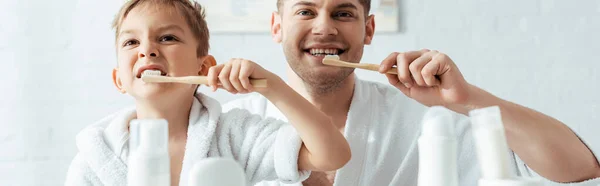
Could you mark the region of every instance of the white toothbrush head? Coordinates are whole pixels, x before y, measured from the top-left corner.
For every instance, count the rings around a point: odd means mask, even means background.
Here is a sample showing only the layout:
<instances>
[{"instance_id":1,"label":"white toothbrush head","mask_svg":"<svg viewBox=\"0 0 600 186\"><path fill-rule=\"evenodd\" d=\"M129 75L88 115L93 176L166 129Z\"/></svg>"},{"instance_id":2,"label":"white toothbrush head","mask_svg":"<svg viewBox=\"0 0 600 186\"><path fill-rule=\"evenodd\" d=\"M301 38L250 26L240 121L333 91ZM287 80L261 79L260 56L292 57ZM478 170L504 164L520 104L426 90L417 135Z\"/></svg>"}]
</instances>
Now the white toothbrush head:
<instances>
[{"instance_id":1,"label":"white toothbrush head","mask_svg":"<svg viewBox=\"0 0 600 186\"><path fill-rule=\"evenodd\" d=\"M159 70L144 70L141 76L143 78L145 76L161 76L162 74L163 73Z\"/></svg>"},{"instance_id":2,"label":"white toothbrush head","mask_svg":"<svg viewBox=\"0 0 600 186\"><path fill-rule=\"evenodd\" d=\"M330 64L328 65L332 64L337 63L335 62L340 60L340 59L338 55L326 55L322 61L323 64Z\"/></svg>"}]
</instances>

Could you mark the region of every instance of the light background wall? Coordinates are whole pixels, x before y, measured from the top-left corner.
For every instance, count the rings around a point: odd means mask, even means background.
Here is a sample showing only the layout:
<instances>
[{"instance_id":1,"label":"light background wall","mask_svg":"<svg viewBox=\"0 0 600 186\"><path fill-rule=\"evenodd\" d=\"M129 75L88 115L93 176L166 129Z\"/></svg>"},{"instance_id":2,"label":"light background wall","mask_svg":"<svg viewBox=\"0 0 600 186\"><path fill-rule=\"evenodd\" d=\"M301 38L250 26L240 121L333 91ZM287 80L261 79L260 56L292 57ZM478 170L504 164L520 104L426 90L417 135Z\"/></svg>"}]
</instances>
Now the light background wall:
<instances>
[{"instance_id":1,"label":"light background wall","mask_svg":"<svg viewBox=\"0 0 600 186\"><path fill-rule=\"evenodd\" d=\"M372 45L365 48L364 62L378 63L391 52L425 48L436 49L449 54L458 65L467 80L501 97L541 111L566 123L591 145L600 146L600 119L597 115L600 111L600 79L598 75L600 68L600 0L567 1L563 0L399 0L401 8L399 33L376 35ZM132 104L132 98L117 93L111 82L111 70L116 64L112 30L109 25L121 2L117 0L64 0L56 1L34 0L0 0L0 67L4 68L0 76L0 185L62 185L69 164L76 152L74 137L85 126L124 106ZM253 60L284 77L286 65L280 46L272 42L269 34L223 34L211 36L211 52L220 63L232 57L241 57ZM374 72L357 71L362 79L386 82L382 76ZM222 91L208 94L224 102L237 97Z\"/></svg>"}]
</instances>

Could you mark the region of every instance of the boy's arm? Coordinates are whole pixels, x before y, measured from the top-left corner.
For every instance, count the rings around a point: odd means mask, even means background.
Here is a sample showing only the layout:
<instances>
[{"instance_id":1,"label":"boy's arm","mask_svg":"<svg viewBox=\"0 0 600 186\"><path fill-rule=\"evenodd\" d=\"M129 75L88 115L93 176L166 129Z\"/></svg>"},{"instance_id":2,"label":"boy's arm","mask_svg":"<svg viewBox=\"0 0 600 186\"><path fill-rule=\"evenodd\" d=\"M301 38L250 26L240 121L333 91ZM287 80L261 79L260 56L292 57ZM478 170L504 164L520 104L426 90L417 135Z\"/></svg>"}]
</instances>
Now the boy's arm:
<instances>
[{"instance_id":1,"label":"boy's arm","mask_svg":"<svg viewBox=\"0 0 600 186\"><path fill-rule=\"evenodd\" d=\"M342 134L335 128L330 117L328 117L285 83L278 77L269 79L269 85L275 87L270 91L266 91L261 93L281 111L298 132L303 142L303 146L300 150L299 159L299 169L304 170L331 171L342 167L350 160L350 148Z\"/></svg>"},{"instance_id":2,"label":"boy's arm","mask_svg":"<svg viewBox=\"0 0 600 186\"><path fill-rule=\"evenodd\" d=\"M350 159L350 149L348 144L343 136L334 126L330 118L315 107L300 95L292 89L276 75L264 69L255 63L244 59L232 59L230 62L213 67L209 71L209 85L213 87L213 91L220 87L232 93L246 93L255 91L261 93L279 109L286 117L291 125L295 128L303 142L298 159L298 167L302 170L329 171L338 169L345 165ZM253 87L249 82L249 78L260 79L267 79L268 85L266 88Z\"/></svg>"}]
</instances>

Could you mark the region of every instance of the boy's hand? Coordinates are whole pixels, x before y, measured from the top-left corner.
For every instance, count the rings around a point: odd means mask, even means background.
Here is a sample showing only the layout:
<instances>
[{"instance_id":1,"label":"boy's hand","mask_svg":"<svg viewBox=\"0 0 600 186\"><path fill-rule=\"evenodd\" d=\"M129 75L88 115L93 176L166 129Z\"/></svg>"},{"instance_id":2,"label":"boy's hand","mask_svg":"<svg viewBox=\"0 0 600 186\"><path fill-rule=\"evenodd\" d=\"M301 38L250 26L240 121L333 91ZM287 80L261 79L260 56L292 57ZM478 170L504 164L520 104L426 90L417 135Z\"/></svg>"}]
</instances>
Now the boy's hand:
<instances>
[{"instance_id":1,"label":"boy's hand","mask_svg":"<svg viewBox=\"0 0 600 186\"><path fill-rule=\"evenodd\" d=\"M270 88L254 88L250 83L250 79L267 79L267 81L272 81L276 75L266 70L259 65L249 60L238 58L234 58L223 64L217 65L210 68L208 75L209 86L211 86L213 93L218 88L224 89L233 94L242 93L258 92L263 94Z\"/></svg>"}]
</instances>

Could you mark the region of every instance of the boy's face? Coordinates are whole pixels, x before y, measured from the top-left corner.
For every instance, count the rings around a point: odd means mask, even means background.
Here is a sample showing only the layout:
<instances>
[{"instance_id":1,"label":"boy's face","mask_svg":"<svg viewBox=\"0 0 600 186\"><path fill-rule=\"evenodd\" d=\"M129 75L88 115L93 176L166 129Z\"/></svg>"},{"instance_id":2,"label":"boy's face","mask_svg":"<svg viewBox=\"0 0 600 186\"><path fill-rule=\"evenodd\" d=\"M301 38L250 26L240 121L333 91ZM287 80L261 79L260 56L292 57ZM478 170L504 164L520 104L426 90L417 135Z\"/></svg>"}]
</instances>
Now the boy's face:
<instances>
[{"instance_id":1,"label":"boy's face","mask_svg":"<svg viewBox=\"0 0 600 186\"><path fill-rule=\"evenodd\" d=\"M352 69L327 66L321 64L325 54L338 54L342 61L359 62L362 56L364 45L370 43L373 35L375 23L372 16L365 17L365 10L358 0L285 0L278 13L273 13L272 24L272 34L275 41L281 43L288 63L298 76L308 83L314 85L328 86L340 82L352 73Z\"/></svg>"},{"instance_id":2,"label":"boy's face","mask_svg":"<svg viewBox=\"0 0 600 186\"><path fill-rule=\"evenodd\" d=\"M131 10L122 23L120 32L118 33L116 47L117 45L118 66L113 73L113 77L115 84L121 91L128 93L137 99L155 99L164 96L186 96L193 95L196 86L187 84L163 83L146 83L141 80L141 75L145 69L160 70L164 76L196 76L205 72L210 66L203 66L206 57L201 56L197 56L197 51L198 43L193 35L191 30L184 17L178 13L174 8L170 8L161 7L161 11L156 7L141 5Z\"/></svg>"}]
</instances>

